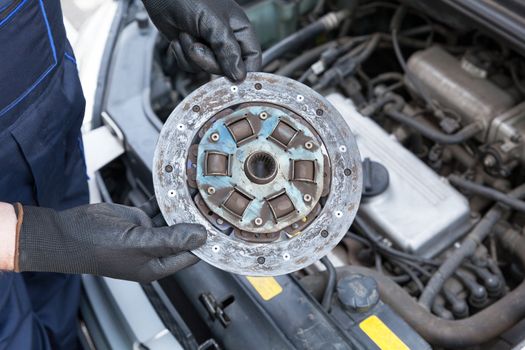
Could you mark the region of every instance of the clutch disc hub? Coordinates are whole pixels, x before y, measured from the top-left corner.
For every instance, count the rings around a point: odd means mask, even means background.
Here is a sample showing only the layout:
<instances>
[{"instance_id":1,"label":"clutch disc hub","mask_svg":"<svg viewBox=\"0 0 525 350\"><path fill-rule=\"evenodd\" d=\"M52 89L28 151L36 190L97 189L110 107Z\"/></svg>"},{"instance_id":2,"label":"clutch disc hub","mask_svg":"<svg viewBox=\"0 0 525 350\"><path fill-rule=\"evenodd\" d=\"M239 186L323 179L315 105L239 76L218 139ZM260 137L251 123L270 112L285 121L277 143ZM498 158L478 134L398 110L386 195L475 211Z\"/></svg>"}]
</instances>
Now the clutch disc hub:
<instances>
[{"instance_id":1,"label":"clutch disc hub","mask_svg":"<svg viewBox=\"0 0 525 350\"><path fill-rule=\"evenodd\" d=\"M294 271L314 262L329 252L346 233L357 211L361 193L361 163L354 137L341 116L324 98L309 88L293 80L265 73L250 73L244 82L235 84L223 78L215 80L198 89L185 99L172 113L161 132L154 159L154 182L157 199L166 221L170 224L181 222L198 222L208 228L208 242L194 252L197 256L215 266L235 273L253 275L277 275Z\"/></svg>"}]
</instances>

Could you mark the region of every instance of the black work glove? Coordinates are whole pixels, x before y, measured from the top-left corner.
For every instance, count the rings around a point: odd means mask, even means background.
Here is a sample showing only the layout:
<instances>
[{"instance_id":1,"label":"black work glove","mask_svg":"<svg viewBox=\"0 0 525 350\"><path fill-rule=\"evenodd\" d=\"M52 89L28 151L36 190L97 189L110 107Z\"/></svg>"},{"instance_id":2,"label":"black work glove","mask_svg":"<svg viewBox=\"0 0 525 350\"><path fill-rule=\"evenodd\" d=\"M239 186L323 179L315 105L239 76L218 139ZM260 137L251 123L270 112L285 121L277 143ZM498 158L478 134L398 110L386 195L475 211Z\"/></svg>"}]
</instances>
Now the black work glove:
<instances>
[{"instance_id":1,"label":"black work glove","mask_svg":"<svg viewBox=\"0 0 525 350\"><path fill-rule=\"evenodd\" d=\"M224 75L234 81L244 80L247 71L257 71L261 69L261 51L259 43L252 27L246 15L240 6L233 0L143 0L146 9L155 25L172 43L171 47L181 68L193 72L200 69L212 74Z\"/></svg>"},{"instance_id":2,"label":"black work glove","mask_svg":"<svg viewBox=\"0 0 525 350\"><path fill-rule=\"evenodd\" d=\"M141 209L112 204L97 204L83 206L59 212L50 209L17 205L18 225L17 231L18 245L15 263L15 271L39 271L78 274L91 274L146 283L169 275L198 261L198 258L187 251L197 248L206 242L207 234L204 226L193 224L180 224L169 227L157 227L153 220Z\"/></svg>"}]
</instances>

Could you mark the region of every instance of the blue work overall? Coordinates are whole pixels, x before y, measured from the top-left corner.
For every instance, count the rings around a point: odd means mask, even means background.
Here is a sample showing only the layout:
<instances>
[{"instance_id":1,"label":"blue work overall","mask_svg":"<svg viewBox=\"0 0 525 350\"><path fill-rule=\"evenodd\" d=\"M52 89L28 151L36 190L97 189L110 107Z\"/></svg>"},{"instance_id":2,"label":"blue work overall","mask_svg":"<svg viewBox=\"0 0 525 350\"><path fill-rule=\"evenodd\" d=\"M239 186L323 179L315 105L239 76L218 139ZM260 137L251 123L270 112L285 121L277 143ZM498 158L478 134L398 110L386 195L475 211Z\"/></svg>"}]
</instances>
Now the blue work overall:
<instances>
[{"instance_id":1,"label":"blue work overall","mask_svg":"<svg viewBox=\"0 0 525 350\"><path fill-rule=\"evenodd\" d=\"M87 203L88 193L80 130L85 105L74 57L66 36L59 0L0 0L0 202L20 202L26 205L36 205L60 210ZM80 291L80 276L45 273L10 273L0 272L0 349L75 349L78 343L76 330Z\"/></svg>"}]
</instances>

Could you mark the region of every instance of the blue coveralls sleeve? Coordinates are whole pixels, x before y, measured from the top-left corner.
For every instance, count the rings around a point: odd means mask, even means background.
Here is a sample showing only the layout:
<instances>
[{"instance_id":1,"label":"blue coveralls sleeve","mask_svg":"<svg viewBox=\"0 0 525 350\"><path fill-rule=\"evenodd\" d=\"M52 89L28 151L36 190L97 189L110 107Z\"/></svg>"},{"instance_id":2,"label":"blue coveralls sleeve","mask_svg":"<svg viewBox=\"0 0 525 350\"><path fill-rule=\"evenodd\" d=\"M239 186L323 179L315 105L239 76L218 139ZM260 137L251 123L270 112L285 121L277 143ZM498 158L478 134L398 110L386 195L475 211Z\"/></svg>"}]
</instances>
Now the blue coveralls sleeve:
<instances>
[{"instance_id":1,"label":"blue coveralls sleeve","mask_svg":"<svg viewBox=\"0 0 525 350\"><path fill-rule=\"evenodd\" d=\"M74 57L66 37L59 0L0 0L0 151L0 201L44 206L58 209L62 209L88 203L85 163L83 159L80 129L84 112L84 100L75 63L65 56ZM77 348L76 323L80 293L80 280L78 276L43 273L1 273L0 278L0 349L73 349Z\"/></svg>"}]
</instances>

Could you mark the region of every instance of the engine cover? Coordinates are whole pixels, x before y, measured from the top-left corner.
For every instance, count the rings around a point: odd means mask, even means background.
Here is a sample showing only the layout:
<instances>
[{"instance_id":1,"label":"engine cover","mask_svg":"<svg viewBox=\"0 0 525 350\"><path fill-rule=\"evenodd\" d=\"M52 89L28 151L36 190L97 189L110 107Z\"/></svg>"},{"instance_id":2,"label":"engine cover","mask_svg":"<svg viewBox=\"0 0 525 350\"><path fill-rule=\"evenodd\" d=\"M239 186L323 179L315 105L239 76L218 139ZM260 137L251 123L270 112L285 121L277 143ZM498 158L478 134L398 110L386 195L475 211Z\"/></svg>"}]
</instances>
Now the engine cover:
<instances>
[{"instance_id":1,"label":"engine cover","mask_svg":"<svg viewBox=\"0 0 525 350\"><path fill-rule=\"evenodd\" d=\"M361 194L362 171L359 153L352 133L342 117L327 100L306 86L290 79L265 73L250 73L243 83L235 84L223 78L215 80L198 89L181 102L170 116L161 132L154 159L154 181L156 196L167 223L194 222L203 224L208 230L208 240L204 246L194 251L197 256L216 267L239 274L258 275L281 275L303 268L327 254L343 237L350 226L357 211Z\"/></svg>"},{"instance_id":2,"label":"engine cover","mask_svg":"<svg viewBox=\"0 0 525 350\"><path fill-rule=\"evenodd\" d=\"M339 111L355 133L361 156L379 162L389 171L389 187L379 195L362 200L359 213L385 236L403 249L429 258L449 246L471 227L468 201L444 179L439 177L436 173L404 147L371 119L361 116L351 101L338 94L332 94L327 98Z\"/></svg>"}]
</instances>

